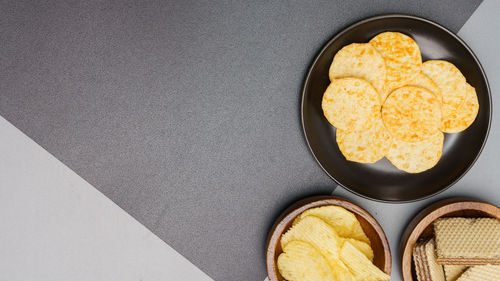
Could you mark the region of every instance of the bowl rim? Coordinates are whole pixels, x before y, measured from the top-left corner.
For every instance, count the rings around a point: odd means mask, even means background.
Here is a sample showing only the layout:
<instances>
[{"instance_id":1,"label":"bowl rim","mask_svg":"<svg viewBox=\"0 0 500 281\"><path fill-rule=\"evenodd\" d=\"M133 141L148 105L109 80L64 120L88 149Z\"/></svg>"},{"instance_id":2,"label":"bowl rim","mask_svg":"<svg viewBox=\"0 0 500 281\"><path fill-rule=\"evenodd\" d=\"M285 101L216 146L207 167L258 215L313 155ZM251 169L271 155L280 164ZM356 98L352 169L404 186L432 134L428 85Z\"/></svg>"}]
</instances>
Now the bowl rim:
<instances>
[{"instance_id":1,"label":"bowl rim","mask_svg":"<svg viewBox=\"0 0 500 281\"><path fill-rule=\"evenodd\" d=\"M496 217L492 214L496 212L500 215L500 208L487 202L473 198L467 197L453 197L435 202L420 210L411 220L407 225L401 237L400 244L400 249L401 249L399 262L400 264L400 275L404 281L410 281L414 280L412 276L412 249L411 244L414 245L418 240L425 229L437 219L446 215L449 213L466 210L471 210L480 211L486 213L492 217Z\"/></svg>"},{"instance_id":2,"label":"bowl rim","mask_svg":"<svg viewBox=\"0 0 500 281\"><path fill-rule=\"evenodd\" d=\"M384 261L385 267L383 271L390 275L392 267L392 256L390 246L385 233L383 229L376 219L367 211L358 205L342 197L330 195L321 195L317 196L307 197L296 202L287 207L276 220L270 231L266 245L266 268L269 280L274 281L278 280L276 270L276 259L274 258L276 253L276 244L279 243L281 235L286 229L286 225L306 210L317 207L331 205L339 206L364 218L374 229L382 243L385 255Z\"/></svg>"},{"instance_id":3,"label":"bowl rim","mask_svg":"<svg viewBox=\"0 0 500 281\"><path fill-rule=\"evenodd\" d=\"M347 26L337 33L321 47L320 51L315 56L307 71L303 84L301 96L300 110L302 130L307 145L314 159L324 172L338 185L350 192L361 197L378 202L397 204L415 202L427 199L447 190L460 180L474 165L483 151L489 135L492 120L492 99L490 85L483 67L475 54L469 46L456 34L447 28L431 20L417 16L406 14L392 13L394 14L385 14L369 17ZM325 53L329 46L341 36L360 25L373 21L388 18L401 18L418 20L432 25L446 32L464 46L480 69L480 74L484 79L486 86L486 91L489 101L489 113L486 134L479 150L475 158L462 173L447 185L433 193L413 199L407 200L391 200L374 198L358 192L345 185L339 181L332 175L331 175L319 160L314 152L309 140L310 138L306 130L304 110L305 106L305 99L306 93L313 68L316 64L321 56Z\"/></svg>"}]
</instances>

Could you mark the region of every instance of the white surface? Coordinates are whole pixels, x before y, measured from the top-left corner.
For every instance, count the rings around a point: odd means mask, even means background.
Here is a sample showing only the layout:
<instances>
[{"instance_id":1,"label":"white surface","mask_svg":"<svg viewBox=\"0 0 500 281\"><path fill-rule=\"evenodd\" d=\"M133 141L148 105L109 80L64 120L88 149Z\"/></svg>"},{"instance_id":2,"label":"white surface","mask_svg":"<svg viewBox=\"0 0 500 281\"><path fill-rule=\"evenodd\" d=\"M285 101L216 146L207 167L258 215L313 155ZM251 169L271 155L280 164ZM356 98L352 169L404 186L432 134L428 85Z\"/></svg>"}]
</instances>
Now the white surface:
<instances>
[{"instance_id":1,"label":"white surface","mask_svg":"<svg viewBox=\"0 0 500 281\"><path fill-rule=\"evenodd\" d=\"M480 157L474 166L456 185L444 192L427 200L414 203L402 204L388 204L375 202L361 198L350 193L341 188L336 189L334 194L347 198L358 203L375 217L382 226L390 243L393 259L391 281L401 281L399 254L400 256L399 240L407 224L423 207L441 199L457 196L468 196L487 201L496 205L500 205L500 117L499 113L500 107L500 53L497 48L500 44L500 18L497 13L500 9L500 1L494 0L485 0L462 28L458 34L472 49L482 63L488 77L493 97L493 116L492 125L487 143Z\"/></svg>"},{"instance_id":2,"label":"white surface","mask_svg":"<svg viewBox=\"0 0 500 281\"><path fill-rule=\"evenodd\" d=\"M211 279L89 184L4 119L0 117L0 244L0 281L61 280L123 281L170 280L211 280Z\"/></svg>"}]
</instances>

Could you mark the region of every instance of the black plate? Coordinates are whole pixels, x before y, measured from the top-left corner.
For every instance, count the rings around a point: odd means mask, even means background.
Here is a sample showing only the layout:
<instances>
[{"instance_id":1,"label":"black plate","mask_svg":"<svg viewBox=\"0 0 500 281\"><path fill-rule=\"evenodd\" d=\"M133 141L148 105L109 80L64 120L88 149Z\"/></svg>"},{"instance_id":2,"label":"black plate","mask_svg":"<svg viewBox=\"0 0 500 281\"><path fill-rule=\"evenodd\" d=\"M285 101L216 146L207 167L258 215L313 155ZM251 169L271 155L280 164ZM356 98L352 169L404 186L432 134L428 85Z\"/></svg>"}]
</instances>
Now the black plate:
<instances>
[{"instance_id":1,"label":"black plate","mask_svg":"<svg viewBox=\"0 0 500 281\"><path fill-rule=\"evenodd\" d=\"M489 131L491 116L491 95L486 76L478 60L469 47L458 37L450 31L436 23L419 17L404 15L383 15L363 20L346 28L329 41L316 57L306 77L303 90L301 112L303 129L307 143L318 163L328 175L340 185L358 195L379 201L392 202L403 202L420 200L436 194L448 188L461 178L473 165L485 144ZM461 70L468 82L476 89L480 107L476 120L467 130L454 134L445 134L445 139L442 157L436 166L429 170L418 174L411 174L398 170L385 158L373 164L364 164L347 161L340 152L335 140L335 128L324 118L321 106L322 96L329 83L328 70L335 53L344 46L356 42L367 42L376 35L386 31L396 31L411 36L419 45L422 55L423 61L434 59L443 59L453 63Z\"/></svg>"}]
</instances>

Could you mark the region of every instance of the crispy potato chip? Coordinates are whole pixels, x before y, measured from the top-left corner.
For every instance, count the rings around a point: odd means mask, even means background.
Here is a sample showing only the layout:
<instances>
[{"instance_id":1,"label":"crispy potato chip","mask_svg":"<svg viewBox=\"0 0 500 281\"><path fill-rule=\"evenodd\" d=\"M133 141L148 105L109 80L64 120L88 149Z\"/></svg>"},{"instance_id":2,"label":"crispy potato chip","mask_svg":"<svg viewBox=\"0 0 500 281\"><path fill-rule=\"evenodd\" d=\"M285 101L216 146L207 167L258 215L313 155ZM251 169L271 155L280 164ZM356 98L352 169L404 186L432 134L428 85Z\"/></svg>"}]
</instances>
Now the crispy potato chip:
<instances>
[{"instance_id":1,"label":"crispy potato chip","mask_svg":"<svg viewBox=\"0 0 500 281\"><path fill-rule=\"evenodd\" d=\"M452 114L464 103L467 91L466 86L466 80L458 68L449 62L441 60L431 60L424 63L423 64L422 72L434 81L438 86L442 95L442 105L443 119L448 120L450 115Z\"/></svg>"},{"instance_id":2,"label":"crispy potato chip","mask_svg":"<svg viewBox=\"0 0 500 281\"><path fill-rule=\"evenodd\" d=\"M329 205L331 206L325 206L313 208L307 210L302 213L297 217L293 223L294 226L299 222L306 217L310 216L314 216L321 219L333 228L339 236L346 238L352 238L370 244L370 241L364 232L360 224L355 215L344 208L337 206Z\"/></svg>"},{"instance_id":3,"label":"crispy potato chip","mask_svg":"<svg viewBox=\"0 0 500 281\"><path fill-rule=\"evenodd\" d=\"M312 216L308 216L303 218L289 229L281 238L281 242L282 248L285 248L288 243L295 240L303 241L309 243L321 252L330 264L334 264L337 259L338 261L340 238L334 229L329 225L319 218Z\"/></svg>"},{"instance_id":4,"label":"crispy potato chip","mask_svg":"<svg viewBox=\"0 0 500 281\"><path fill-rule=\"evenodd\" d=\"M350 243L366 256L370 261L373 261L374 255L373 251L371 247L368 243L351 238L341 238L341 245L342 247L345 242L349 242Z\"/></svg>"},{"instance_id":5,"label":"crispy potato chip","mask_svg":"<svg viewBox=\"0 0 500 281\"><path fill-rule=\"evenodd\" d=\"M347 160L362 163L373 163L383 158L390 148L392 141L390 134L383 123L380 116L370 129L363 131L347 131L339 129L336 130L336 140L340 150Z\"/></svg>"},{"instance_id":6,"label":"crispy potato chip","mask_svg":"<svg viewBox=\"0 0 500 281\"><path fill-rule=\"evenodd\" d=\"M371 39L369 43L373 45L381 54L384 57L386 65L386 80L385 91L382 92L382 101L384 101L386 96L394 89L405 85L413 79L422 69L422 60L419 48L416 42L410 37L398 32L383 32Z\"/></svg>"},{"instance_id":7,"label":"crispy potato chip","mask_svg":"<svg viewBox=\"0 0 500 281\"><path fill-rule=\"evenodd\" d=\"M353 280L349 278L349 271L345 265L339 260L339 252L341 239L332 227L319 218L311 216L304 217L290 228L281 238L281 242L282 248L284 248L293 241L301 241L309 243L325 257L329 265L335 268L334 275L338 280Z\"/></svg>"},{"instance_id":8,"label":"crispy potato chip","mask_svg":"<svg viewBox=\"0 0 500 281\"><path fill-rule=\"evenodd\" d=\"M435 82L426 75L421 72L412 80L407 84L409 85L422 87L428 90L438 97L440 102L442 103L442 95L439 88Z\"/></svg>"},{"instance_id":9,"label":"crispy potato chip","mask_svg":"<svg viewBox=\"0 0 500 281\"><path fill-rule=\"evenodd\" d=\"M371 44L365 43L352 43L352 44L345 46L337 52L330 67L329 76L331 81L338 78L353 77L363 79L371 83L378 92L382 91L384 89L386 74L386 68L384 59L381 55Z\"/></svg>"},{"instance_id":10,"label":"crispy potato chip","mask_svg":"<svg viewBox=\"0 0 500 281\"><path fill-rule=\"evenodd\" d=\"M323 96L322 107L324 114L328 121L334 126L340 129L351 131L357 131L369 129L373 124L380 113L380 99L376 91L371 84L363 80L355 78L342 78L340 79L334 79L328 87Z\"/></svg>"},{"instance_id":11,"label":"crispy potato chip","mask_svg":"<svg viewBox=\"0 0 500 281\"><path fill-rule=\"evenodd\" d=\"M419 173L434 167L438 162L442 153L444 136L442 132L437 132L435 135L428 139L420 142L407 142L394 139L391 148L386 156L391 163L399 169L411 173Z\"/></svg>"},{"instance_id":12,"label":"crispy potato chip","mask_svg":"<svg viewBox=\"0 0 500 281\"><path fill-rule=\"evenodd\" d=\"M474 87L473 87L467 83L466 85L467 93L465 101L456 111L446 117L443 121L442 128L443 132L450 133L456 133L464 130L468 128L474 121L478 113L479 105L477 95Z\"/></svg>"},{"instance_id":13,"label":"crispy potato chip","mask_svg":"<svg viewBox=\"0 0 500 281\"><path fill-rule=\"evenodd\" d=\"M340 252L340 258L353 274L356 280L371 281L375 281L390 280L390 276L386 274L372 263L371 261L350 243L346 242L343 246Z\"/></svg>"},{"instance_id":14,"label":"crispy potato chip","mask_svg":"<svg viewBox=\"0 0 500 281\"><path fill-rule=\"evenodd\" d=\"M387 98L382 107L382 117L385 125L393 138L404 141L411 142L416 142L424 140L436 134L441 126L441 106L439 101L434 94L424 88L415 86L404 86L393 91Z\"/></svg>"},{"instance_id":15,"label":"crispy potato chip","mask_svg":"<svg viewBox=\"0 0 500 281\"><path fill-rule=\"evenodd\" d=\"M300 241L290 241L284 249L283 253L279 255L277 263L280 274L288 281L302 281L306 280L311 281L335 281L337 280L334 275L331 267L326 260L314 247L307 243Z\"/></svg>"}]
</instances>

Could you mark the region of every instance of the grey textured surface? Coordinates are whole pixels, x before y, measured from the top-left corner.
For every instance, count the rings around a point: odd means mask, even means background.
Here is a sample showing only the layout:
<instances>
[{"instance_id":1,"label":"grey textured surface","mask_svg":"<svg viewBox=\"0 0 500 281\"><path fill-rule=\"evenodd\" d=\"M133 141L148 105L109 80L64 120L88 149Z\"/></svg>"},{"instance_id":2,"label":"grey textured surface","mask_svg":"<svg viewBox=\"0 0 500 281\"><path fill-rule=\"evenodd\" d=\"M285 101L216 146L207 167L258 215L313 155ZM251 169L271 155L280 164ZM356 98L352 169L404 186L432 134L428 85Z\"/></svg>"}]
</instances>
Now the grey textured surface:
<instances>
[{"instance_id":1,"label":"grey textured surface","mask_svg":"<svg viewBox=\"0 0 500 281\"><path fill-rule=\"evenodd\" d=\"M0 11L0 114L22 130L216 280L261 280L265 277L264 246L268 229L281 210L292 202L309 194L329 194L334 184L314 162L303 139L298 112L302 80L312 59L326 41L343 27L365 17L385 13L408 13L430 18L457 32L481 1L409 1L157 1L126 2L118 1L55 2L41 1L2 1Z\"/></svg>"}]
</instances>

